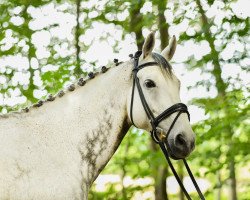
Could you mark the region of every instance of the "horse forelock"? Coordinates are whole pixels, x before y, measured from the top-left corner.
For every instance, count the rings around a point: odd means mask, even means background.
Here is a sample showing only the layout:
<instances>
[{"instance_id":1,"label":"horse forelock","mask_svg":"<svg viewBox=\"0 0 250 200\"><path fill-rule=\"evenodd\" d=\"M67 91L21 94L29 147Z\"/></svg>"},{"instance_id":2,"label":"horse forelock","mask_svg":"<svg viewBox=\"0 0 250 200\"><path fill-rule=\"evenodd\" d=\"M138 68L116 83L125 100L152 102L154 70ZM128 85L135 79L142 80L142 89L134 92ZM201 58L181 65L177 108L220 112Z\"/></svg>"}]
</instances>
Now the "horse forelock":
<instances>
[{"instance_id":1,"label":"horse forelock","mask_svg":"<svg viewBox=\"0 0 250 200\"><path fill-rule=\"evenodd\" d=\"M158 63L161 68L163 72L167 72L167 73L171 78L173 74L172 70L172 67L168 61L161 55L157 53L153 52L152 54L152 58Z\"/></svg>"}]
</instances>

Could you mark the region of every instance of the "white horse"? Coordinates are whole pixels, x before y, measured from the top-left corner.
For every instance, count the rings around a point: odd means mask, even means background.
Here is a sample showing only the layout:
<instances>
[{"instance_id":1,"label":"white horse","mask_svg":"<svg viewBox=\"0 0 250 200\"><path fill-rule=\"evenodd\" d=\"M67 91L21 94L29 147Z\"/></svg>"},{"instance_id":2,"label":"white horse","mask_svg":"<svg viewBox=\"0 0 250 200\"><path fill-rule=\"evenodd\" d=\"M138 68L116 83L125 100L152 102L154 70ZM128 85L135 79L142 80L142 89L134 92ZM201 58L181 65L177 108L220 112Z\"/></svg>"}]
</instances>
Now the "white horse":
<instances>
[{"instance_id":1,"label":"white horse","mask_svg":"<svg viewBox=\"0 0 250 200\"><path fill-rule=\"evenodd\" d=\"M50 96L43 104L42 100L37 104L18 113L12 113L0 116L0 200L87 200L88 192L91 185L110 159L118 147L131 125L130 114L130 103L132 91L132 76L133 62L131 60L110 69L105 73L94 78L95 74L90 74L90 79L85 83L84 79L79 80L78 85L71 85L68 93L60 92L54 97ZM138 73L138 77L147 102L153 113L157 115L172 105L180 102L179 92L180 88L180 82L173 73L171 68L160 64L141 69ZM184 158L193 150L195 137L186 114L181 114L166 141L171 149L175 158ZM136 87L134 96L133 113L133 120L137 127L149 131L151 127L143 107ZM152 52L155 41L154 36L152 32L145 41L139 63L143 63L153 61ZM170 60L175 52L176 42L174 36L169 45L161 54L165 59ZM162 121L159 125L163 130L167 130L174 119L176 112L168 118Z\"/></svg>"}]
</instances>

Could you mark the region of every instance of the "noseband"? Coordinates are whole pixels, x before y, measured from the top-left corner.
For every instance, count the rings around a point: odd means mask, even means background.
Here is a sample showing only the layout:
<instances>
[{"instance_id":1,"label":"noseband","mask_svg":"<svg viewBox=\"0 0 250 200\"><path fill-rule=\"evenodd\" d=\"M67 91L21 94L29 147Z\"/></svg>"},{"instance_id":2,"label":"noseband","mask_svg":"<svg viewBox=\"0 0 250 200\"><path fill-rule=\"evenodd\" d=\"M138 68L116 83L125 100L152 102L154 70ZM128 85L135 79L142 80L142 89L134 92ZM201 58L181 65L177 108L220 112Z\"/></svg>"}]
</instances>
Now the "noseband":
<instances>
[{"instance_id":1,"label":"noseband","mask_svg":"<svg viewBox=\"0 0 250 200\"><path fill-rule=\"evenodd\" d=\"M154 65L160 65L156 62L149 62L139 65L139 58L142 53L141 51L137 51L134 56L133 81L131 100L130 109L130 118L133 125L135 125L133 119L133 103L134 99L135 85L137 86L138 91L143 107L150 122L151 126L151 136L154 141L159 145L163 152L172 171L183 192L188 200L192 200L185 188L182 182L172 164L166 147L165 142L168 146L167 138L169 135L177 120L182 113L187 113L189 121L190 119L190 115L186 105L182 103L177 103L168 108L159 115L155 117L148 104L143 93L138 76L137 75L138 71L146 67ZM164 131L158 127L159 123L172 115L173 113L177 113L177 114L165 135ZM205 200L203 195L185 159L182 159L190 177L192 181L201 200ZM164 59L167 63L169 62Z\"/></svg>"}]
</instances>

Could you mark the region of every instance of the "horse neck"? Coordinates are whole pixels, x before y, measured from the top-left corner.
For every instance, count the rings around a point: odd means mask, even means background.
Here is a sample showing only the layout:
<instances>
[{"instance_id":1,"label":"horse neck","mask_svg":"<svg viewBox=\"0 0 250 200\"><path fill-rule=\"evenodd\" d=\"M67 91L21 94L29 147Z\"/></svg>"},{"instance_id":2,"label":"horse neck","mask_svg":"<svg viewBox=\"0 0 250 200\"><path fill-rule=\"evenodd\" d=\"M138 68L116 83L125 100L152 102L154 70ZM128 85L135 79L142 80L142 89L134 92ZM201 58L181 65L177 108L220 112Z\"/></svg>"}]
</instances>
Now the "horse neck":
<instances>
[{"instance_id":1,"label":"horse neck","mask_svg":"<svg viewBox=\"0 0 250 200\"><path fill-rule=\"evenodd\" d=\"M127 63L109 70L109 71L93 80L87 85L80 89L79 94L81 96L75 99L81 100L78 103L74 102L75 112L75 119L80 126L78 130L82 130L78 149L82 159L82 166L83 182L89 187L110 159L115 152L129 128L130 124L128 123L127 110L127 96L129 89L131 86L131 66Z\"/></svg>"},{"instance_id":2,"label":"horse neck","mask_svg":"<svg viewBox=\"0 0 250 200\"><path fill-rule=\"evenodd\" d=\"M33 144L38 143L37 147L39 152L39 145L46 145L45 149L56 158L63 160L68 170L72 170L80 172L82 176L82 184L84 191L88 191L88 189L98 175L113 155L128 130L130 125L128 121L127 112L127 95L132 84L131 78L132 64L128 62L113 68L109 69L106 73L97 75L94 79L88 80L85 85L71 92L67 92L62 98L57 97L53 102L47 102L42 106L38 108L33 106L28 113L13 113L1 119L0 129L9 133L13 133L13 124L15 124L14 128L18 130L18 134L23 136L22 144L30 145L25 138L34 138ZM45 156L43 162L52 162ZM77 170L72 165L77 165ZM55 150L60 148L60 151Z\"/></svg>"}]
</instances>

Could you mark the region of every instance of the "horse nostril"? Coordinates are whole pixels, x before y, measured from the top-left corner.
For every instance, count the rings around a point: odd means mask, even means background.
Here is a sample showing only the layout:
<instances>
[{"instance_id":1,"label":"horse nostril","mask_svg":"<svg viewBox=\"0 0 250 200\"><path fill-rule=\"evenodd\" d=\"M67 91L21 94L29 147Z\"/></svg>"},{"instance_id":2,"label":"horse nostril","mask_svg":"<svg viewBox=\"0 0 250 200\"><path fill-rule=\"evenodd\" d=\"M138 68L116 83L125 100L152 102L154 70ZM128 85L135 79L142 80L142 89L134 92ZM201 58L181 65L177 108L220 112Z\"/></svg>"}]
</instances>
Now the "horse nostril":
<instances>
[{"instance_id":1,"label":"horse nostril","mask_svg":"<svg viewBox=\"0 0 250 200\"><path fill-rule=\"evenodd\" d=\"M175 140L176 146L186 146L186 142L183 135L181 133L177 135Z\"/></svg>"},{"instance_id":2,"label":"horse nostril","mask_svg":"<svg viewBox=\"0 0 250 200\"><path fill-rule=\"evenodd\" d=\"M190 138L188 137L186 132L179 132L179 133L175 135L174 139L171 139L169 145L171 151L174 156L178 158L184 158L188 156L191 153L195 146L195 139Z\"/></svg>"}]
</instances>

